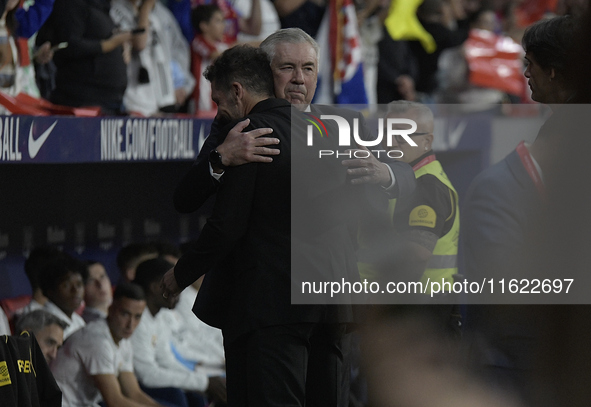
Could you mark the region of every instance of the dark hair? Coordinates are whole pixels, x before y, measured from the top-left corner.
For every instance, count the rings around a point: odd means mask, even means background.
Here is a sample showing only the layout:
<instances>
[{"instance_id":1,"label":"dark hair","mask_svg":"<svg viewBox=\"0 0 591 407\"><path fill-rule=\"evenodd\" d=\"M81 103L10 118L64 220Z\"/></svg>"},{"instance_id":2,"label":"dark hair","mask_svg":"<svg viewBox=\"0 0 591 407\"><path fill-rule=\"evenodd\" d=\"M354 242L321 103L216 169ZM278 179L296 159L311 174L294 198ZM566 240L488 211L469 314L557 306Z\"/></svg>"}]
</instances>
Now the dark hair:
<instances>
[{"instance_id":1,"label":"dark hair","mask_svg":"<svg viewBox=\"0 0 591 407\"><path fill-rule=\"evenodd\" d=\"M553 68L562 73L566 69L575 41L577 26L575 19L570 16L560 16L549 19L538 21L527 28L523 36L522 45L525 51L533 54L537 63L544 69Z\"/></svg>"},{"instance_id":2,"label":"dark hair","mask_svg":"<svg viewBox=\"0 0 591 407\"><path fill-rule=\"evenodd\" d=\"M52 260L46 264L39 277L39 285L45 296L47 296L47 293L57 288L59 284L63 281L65 277L72 273L81 275L84 284L86 283L88 276L87 266L82 262L68 255L64 254L64 255Z\"/></svg>"},{"instance_id":3,"label":"dark hair","mask_svg":"<svg viewBox=\"0 0 591 407\"><path fill-rule=\"evenodd\" d=\"M64 330L68 327L68 323L67 323L58 317L43 309L37 309L19 318L16 327L16 334L26 330L34 334L35 334L47 326L53 325L53 324L57 325Z\"/></svg>"},{"instance_id":4,"label":"dark hair","mask_svg":"<svg viewBox=\"0 0 591 407\"><path fill-rule=\"evenodd\" d=\"M191 15L191 22L193 27L196 32L201 33L200 24L202 22L209 22L213 16L215 12L221 12L221 9L217 5L213 4L208 4L206 5L200 5L193 9Z\"/></svg>"},{"instance_id":5,"label":"dark hair","mask_svg":"<svg viewBox=\"0 0 591 407\"><path fill-rule=\"evenodd\" d=\"M144 255L153 253L157 253L156 248L149 244L141 243L132 243L120 249L116 259L117 265L120 271L124 271L129 267L140 257Z\"/></svg>"},{"instance_id":6,"label":"dark hair","mask_svg":"<svg viewBox=\"0 0 591 407\"><path fill-rule=\"evenodd\" d=\"M64 256L62 252L55 248L50 246L37 246L30 253L24 264L24 270L31 285L33 291L39 287L39 276L45 266L54 259Z\"/></svg>"},{"instance_id":7,"label":"dark hair","mask_svg":"<svg viewBox=\"0 0 591 407\"><path fill-rule=\"evenodd\" d=\"M149 288L152 283L160 281L166 272L172 268L172 264L163 258L159 257L158 258L146 260L138 265L135 278L133 282L143 288L146 295L150 292Z\"/></svg>"},{"instance_id":8,"label":"dark hair","mask_svg":"<svg viewBox=\"0 0 591 407\"><path fill-rule=\"evenodd\" d=\"M229 49L222 53L206 70L204 74L205 78L211 82L215 82L216 88L223 92L230 91L232 82L238 82L247 90L262 96L274 96L274 87L273 76L267 55L262 50L246 45L240 45Z\"/></svg>"},{"instance_id":9,"label":"dark hair","mask_svg":"<svg viewBox=\"0 0 591 407\"><path fill-rule=\"evenodd\" d=\"M116 301L122 298L126 298L130 299L135 300L145 301L145 295L144 291L140 285L132 283L120 283L116 288L113 295L113 301Z\"/></svg>"}]
</instances>

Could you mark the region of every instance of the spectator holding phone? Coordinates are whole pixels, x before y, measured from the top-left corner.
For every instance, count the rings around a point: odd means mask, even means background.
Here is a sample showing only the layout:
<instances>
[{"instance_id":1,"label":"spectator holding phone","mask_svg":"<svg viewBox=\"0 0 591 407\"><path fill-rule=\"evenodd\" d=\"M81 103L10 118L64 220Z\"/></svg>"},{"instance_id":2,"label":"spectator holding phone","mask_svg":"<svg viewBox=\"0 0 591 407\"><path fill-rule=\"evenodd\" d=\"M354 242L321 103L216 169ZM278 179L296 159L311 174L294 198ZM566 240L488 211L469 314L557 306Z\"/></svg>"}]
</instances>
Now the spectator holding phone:
<instances>
[{"instance_id":1,"label":"spectator holding phone","mask_svg":"<svg viewBox=\"0 0 591 407\"><path fill-rule=\"evenodd\" d=\"M133 33L131 60L127 67L128 85L124 97L124 104L129 111L148 116L162 112L174 112L182 105L193 90L195 82L189 70L189 45L183 36L179 26L171 12L157 0L113 0L110 15L118 27L123 30L129 30Z\"/></svg>"}]
</instances>

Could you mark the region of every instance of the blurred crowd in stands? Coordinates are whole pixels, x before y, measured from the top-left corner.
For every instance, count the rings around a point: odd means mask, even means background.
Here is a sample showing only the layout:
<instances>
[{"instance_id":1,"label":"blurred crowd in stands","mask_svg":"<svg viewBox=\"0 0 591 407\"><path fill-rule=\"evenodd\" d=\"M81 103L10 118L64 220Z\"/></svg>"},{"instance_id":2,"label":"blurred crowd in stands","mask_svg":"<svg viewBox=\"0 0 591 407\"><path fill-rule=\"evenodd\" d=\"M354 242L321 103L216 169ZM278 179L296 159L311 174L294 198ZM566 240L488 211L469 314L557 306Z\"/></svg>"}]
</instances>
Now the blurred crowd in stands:
<instances>
[{"instance_id":1,"label":"blurred crowd in stands","mask_svg":"<svg viewBox=\"0 0 591 407\"><path fill-rule=\"evenodd\" d=\"M99 106L102 114L150 116L174 113L213 117L216 108L210 97L210 87L202 74L207 65L223 50L240 42L256 46L277 28L298 27L315 37L321 48L320 84L314 103L384 103L401 99L433 103L518 103L531 101L523 74L523 54L520 43L524 28L536 21L553 15L580 14L586 2L580 0L350 0L130 0L9 0L0 22L0 100L10 114L12 97L23 94L46 99L57 105L76 107Z\"/></svg>"}]
</instances>

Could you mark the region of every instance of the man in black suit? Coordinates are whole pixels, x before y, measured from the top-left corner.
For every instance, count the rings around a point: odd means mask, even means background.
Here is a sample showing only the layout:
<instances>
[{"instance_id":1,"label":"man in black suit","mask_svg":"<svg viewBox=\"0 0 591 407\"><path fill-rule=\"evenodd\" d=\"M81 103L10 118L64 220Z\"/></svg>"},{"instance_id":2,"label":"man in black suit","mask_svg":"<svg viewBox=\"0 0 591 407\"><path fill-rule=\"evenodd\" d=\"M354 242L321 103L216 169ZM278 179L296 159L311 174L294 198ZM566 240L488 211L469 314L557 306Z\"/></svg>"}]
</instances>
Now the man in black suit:
<instances>
[{"instance_id":1,"label":"man in black suit","mask_svg":"<svg viewBox=\"0 0 591 407\"><path fill-rule=\"evenodd\" d=\"M204 74L212 84L212 97L218 105L218 119L227 122L247 116L251 126L273 127L281 153L270 163L252 163L226 169L218 190L214 209L198 240L163 278L163 296L175 295L202 275L207 274L196 304L197 315L204 311L206 321L223 329L226 357L228 401L229 406L335 406L343 404L341 398L348 396L339 391L343 375L343 359L342 340L347 324L353 321L351 306L291 305L291 257L307 259L297 264L311 265L335 275L337 267L324 257L311 259L303 246L310 242L296 232L296 252L293 247L291 160L292 115L290 102L273 98L273 76L266 55L260 50L247 47L235 47L223 53ZM314 238L320 246L315 249L319 254L327 251L322 249L329 246L353 277L358 279L351 240L347 232L348 218L342 217L338 222L327 222L326 227L315 225ZM339 165L340 176L323 180L333 191L352 190L346 197L351 201L355 194L354 188L346 183L346 170ZM223 141L231 126L227 125L221 132L219 140ZM218 305L223 312L211 313ZM206 310L199 305L207 301ZM309 229L299 230L305 234Z\"/></svg>"},{"instance_id":2,"label":"man in black suit","mask_svg":"<svg viewBox=\"0 0 591 407\"><path fill-rule=\"evenodd\" d=\"M303 404L304 397L308 405L342 405L341 399L347 397L346 389L343 334L347 324L353 320L351 306L290 306L289 256L284 272L270 275L267 279L251 280L247 273L239 273L241 280L219 270L239 270L247 260L236 262L237 257L228 256L223 263L207 274L194 309L200 320L224 330L228 365L228 396L231 403L243 400L251 405L266 405L274 403L259 396L249 400L245 395L247 383L243 381L234 384L232 377L244 377L247 369L249 377L264 377L283 385L273 387L280 405ZM310 173L315 182L317 199L307 213L295 217L309 221L297 226L292 242L292 258L298 260L296 266L312 270L335 282L342 275L358 280L353 243L346 228L347 214L340 204L346 202L355 207L355 189L347 188L346 175L353 180L381 185L389 188L392 197L409 194L414 186L414 174L407 164L399 162L384 164L373 158L343 161L351 166L346 173L338 160L329 169L335 178L326 177L325 172ZM226 175L239 173L235 166L251 162L263 162L255 166L272 172L276 161L284 162L289 147L278 130L282 128L250 117L231 130L218 135L213 131L205 143L195 164L176 189L174 200L177 210L188 213L196 210L217 190L228 189ZM272 34L261 46L268 56L273 76L275 95L307 111L315 91L319 49L315 41L299 29L285 29ZM244 359L239 356L247 354L246 346L253 337L243 334L250 329L258 334L268 329L258 329L263 326L276 326L278 330L254 341L273 355L284 355L276 358L283 369L264 369L259 376L260 368L246 369ZM286 253L265 247L259 241L243 253L251 258L251 267ZM291 181L277 176L269 179L267 194L288 190ZM312 114L339 114L348 118L361 117L358 113L331 107L323 107L321 112L313 105ZM279 148L262 147L270 141L257 138L269 127L273 127ZM232 243L219 233L220 242L209 241L208 249L222 253ZM175 274L168 273L164 295L177 292ZM213 263L200 263L192 276L211 270ZM215 214L232 214L232 219L240 212L216 210ZM221 182L212 176L214 171L224 172ZM232 203L253 192L243 190ZM225 108L221 108L222 122L230 116ZM256 394L257 385L249 382L250 394ZM272 218L266 214L258 222L264 224ZM240 133L248 124L257 130ZM291 207L282 214L287 223ZM282 152L272 160L265 155ZM298 368L293 368L296 360L303 361ZM338 253L328 260L326 253ZM188 255L197 259L197 250ZM298 208L306 207L305 202L299 202ZM239 217L242 226L247 217ZM214 215L210 223L217 225ZM278 366L266 362L263 366ZM299 188L307 188L305 181ZM270 239L275 244L282 240ZM317 257L311 262L312 253Z\"/></svg>"},{"instance_id":3,"label":"man in black suit","mask_svg":"<svg viewBox=\"0 0 591 407\"><path fill-rule=\"evenodd\" d=\"M250 123L246 120L238 123L228 134L224 140L220 140L217 134L218 123L214 122L210 136L206 140L195 163L183 178L175 190L174 203L176 210L182 213L194 213L217 190L224 168L252 162L270 163L279 150L271 147L280 141L275 137L261 137L273 132L269 127L255 128L245 133L241 133ZM310 105L315 93L317 81L319 54L319 47L315 40L303 31L297 28L280 29L269 36L261 45L261 49L267 53L273 74L275 96L286 100L302 111L312 111L314 115L327 114L339 114L349 118L356 117L364 124L364 119L360 113L327 106L318 106ZM407 164L399 161L390 160L383 163L372 156L367 159L354 159L342 161L347 168L352 183L365 183L381 185L386 189L390 198L410 196L415 186L415 177L411 167ZM360 126L366 133L367 128Z\"/></svg>"}]
</instances>

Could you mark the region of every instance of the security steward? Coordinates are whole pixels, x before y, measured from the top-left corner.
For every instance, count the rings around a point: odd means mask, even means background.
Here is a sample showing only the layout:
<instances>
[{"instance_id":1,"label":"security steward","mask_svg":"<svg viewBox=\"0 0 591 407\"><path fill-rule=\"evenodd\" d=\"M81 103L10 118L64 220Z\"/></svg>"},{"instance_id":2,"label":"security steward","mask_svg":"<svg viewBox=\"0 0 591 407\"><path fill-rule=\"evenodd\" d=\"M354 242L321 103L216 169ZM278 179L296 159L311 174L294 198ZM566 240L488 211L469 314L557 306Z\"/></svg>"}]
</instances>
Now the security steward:
<instances>
[{"instance_id":1,"label":"security steward","mask_svg":"<svg viewBox=\"0 0 591 407\"><path fill-rule=\"evenodd\" d=\"M394 136L395 141L389 150L397 150L403 154L400 160L410 164L413 168L417 181L416 189L413 195L405 200L390 200L384 217L380 220L375 218L361 225L358 233L359 251L358 256L361 279L379 282L382 288L388 283L406 281L419 281L428 287L421 298L426 297L424 301L413 301L425 304L446 304L432 309L438 315L437 319L444 322L447 330L451 329L456 334L459 327L459 316L453 299L445 292L431 297L430 283L454 282L454 276L458 273L457 262L459 231L459 220L458 195L432 150L434 123L432 111L426 106L415 102L403 101L394 101L389 104L387 118L404 118L414 120L417 125L417 130L409 136L418 146L412 146L400 136ZM389 288L403 288L391 284Z\"/></svg>"}]
</instances>

